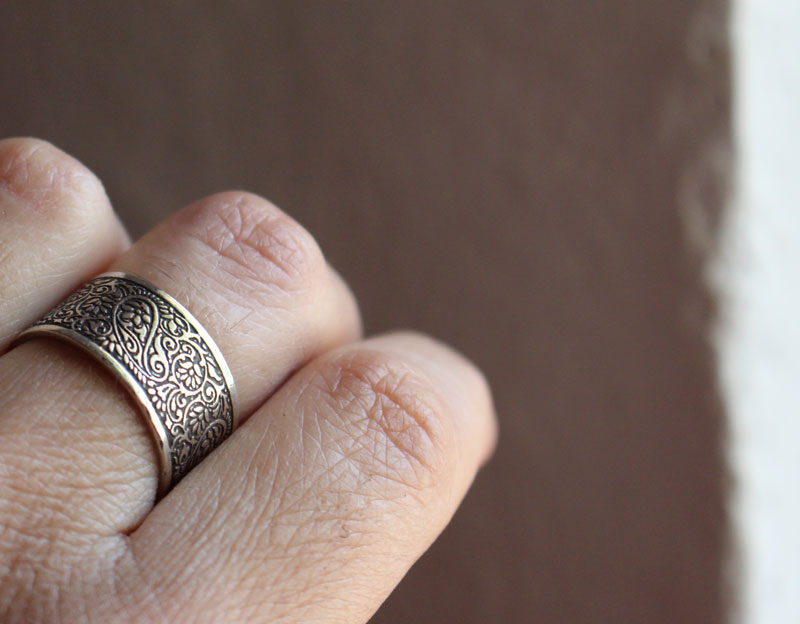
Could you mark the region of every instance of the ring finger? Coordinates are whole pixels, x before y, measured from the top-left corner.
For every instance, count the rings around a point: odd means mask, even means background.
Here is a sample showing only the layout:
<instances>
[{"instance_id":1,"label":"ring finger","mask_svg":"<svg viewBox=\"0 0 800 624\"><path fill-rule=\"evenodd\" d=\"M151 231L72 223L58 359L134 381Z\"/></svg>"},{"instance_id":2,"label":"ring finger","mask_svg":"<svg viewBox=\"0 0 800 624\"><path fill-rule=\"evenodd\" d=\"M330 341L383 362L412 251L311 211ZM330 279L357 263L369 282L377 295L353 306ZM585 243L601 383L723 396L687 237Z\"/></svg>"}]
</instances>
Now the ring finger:
<instances>
[{"instance_id":1,"label":"ring finger","mask_svg":"<svg viewBox=\"0 0 800 624\"><path fill-rule=\"evenodd\" d=\"M236 378L242 417L255 410L293 371L315 355L361 335L357 307L349 290L327 264L312 237L298 224L262 198L239 192L214 195L181 211L140 240L112 266L112 270L133 273L157 285L186 306L215 339ZM158 461L147 424L113 378L77 349L49 340L33 340L0 357L0 395L6 399L0 418L0 524L12 528L8 535L32 536L68 545L77 536L110 534L136 527L152 505L157 483ZM27 517L15 512L21 508L28 510Z\"/></svg>"}]
</instances>

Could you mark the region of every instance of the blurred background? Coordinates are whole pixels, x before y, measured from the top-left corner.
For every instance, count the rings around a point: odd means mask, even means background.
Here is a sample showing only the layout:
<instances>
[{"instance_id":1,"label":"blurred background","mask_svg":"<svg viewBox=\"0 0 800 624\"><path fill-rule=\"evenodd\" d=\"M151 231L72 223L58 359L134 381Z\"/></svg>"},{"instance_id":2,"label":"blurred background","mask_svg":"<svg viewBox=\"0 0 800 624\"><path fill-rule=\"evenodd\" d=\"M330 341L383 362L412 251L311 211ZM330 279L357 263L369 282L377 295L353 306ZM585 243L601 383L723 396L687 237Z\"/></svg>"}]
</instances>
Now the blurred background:
<instances>
[{"instance_id":1,"label":"blurred background","mask_svg":"<svg viewBox=\"0 0 800 624\"><path fill-rule=\"evenodd\" d=\"M306 226L354 288L370 333L403 326L424 330L454 344L482 366L492 381L501 422L500 447L450 526L373 619L377 623L503 622L634 623L723 622L727 604L724 428L709 333L715 310L702 270L714 248L727 186L725 167L730 132L727 3L722 0L627 0L371 1L169 2L19 2L4 2L0 33L0 135L33 135L50 140L94 169L135 236L187 202L221 189L242 188L267 196Z\"/></svg>"}]
</instances>

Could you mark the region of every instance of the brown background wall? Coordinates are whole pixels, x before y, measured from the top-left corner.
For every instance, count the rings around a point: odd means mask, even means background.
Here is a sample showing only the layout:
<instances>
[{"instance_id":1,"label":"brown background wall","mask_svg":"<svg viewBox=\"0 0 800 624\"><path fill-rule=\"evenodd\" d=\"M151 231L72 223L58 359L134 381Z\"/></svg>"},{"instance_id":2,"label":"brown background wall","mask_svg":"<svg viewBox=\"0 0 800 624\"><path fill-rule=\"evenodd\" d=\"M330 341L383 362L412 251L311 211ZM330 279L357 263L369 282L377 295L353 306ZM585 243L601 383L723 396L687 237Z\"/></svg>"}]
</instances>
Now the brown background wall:
<instances>
[{"instance_id":1,"label":"brown background wall","mask_svg":"<svg viewBox=\"0 0 800 624\"><path fill-rule=\"evenodd\" d=\"M415 326L453 342L484 366L493 383L502 424L499 452L446 533L376 616L375 622L715 623L724 620L722 577L725 537L721 418L707 333L713 307L700 273L715 235L728 130L728 79L724 1L543 0L358 2L5 3L0 31L0 135L38 134L78 156L101 176L124 219L137 234L190 199L224 188L241 187L266 195L305 223L358 293L369 330Z\"/></svg>"}]
</instances>

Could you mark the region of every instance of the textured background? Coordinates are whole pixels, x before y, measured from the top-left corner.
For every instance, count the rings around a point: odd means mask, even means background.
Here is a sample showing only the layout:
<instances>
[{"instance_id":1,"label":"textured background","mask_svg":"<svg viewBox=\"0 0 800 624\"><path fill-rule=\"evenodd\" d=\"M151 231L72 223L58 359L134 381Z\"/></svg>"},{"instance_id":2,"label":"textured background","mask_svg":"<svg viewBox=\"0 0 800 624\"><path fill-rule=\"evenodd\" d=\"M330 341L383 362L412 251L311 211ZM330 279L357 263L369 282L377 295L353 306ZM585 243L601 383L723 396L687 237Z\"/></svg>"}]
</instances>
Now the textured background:
<instances>
[{"instance_id":1,"label":"textured background","mask_svg":"<svg viewBox=\"0 0 800 624\"><path fill-rule=\"evenodd\" d=\"M447 531L374 619L378 622L714 623L723 621L726 529L722 418L708 336L714 307L701 273L714 243L723 193L729 125L726 7L723 0L672 0L668 2L560 0L284 2L5 3L0 30L0 135L30 134L49 139L80 158L100 175L123 218L136 235L187 201L217 190L239 186L267 196L307 225L359 296L369 331L412 325L452 342L484 366L493 383L502 426L499 451Z\"/></svg>"}]
</instances>

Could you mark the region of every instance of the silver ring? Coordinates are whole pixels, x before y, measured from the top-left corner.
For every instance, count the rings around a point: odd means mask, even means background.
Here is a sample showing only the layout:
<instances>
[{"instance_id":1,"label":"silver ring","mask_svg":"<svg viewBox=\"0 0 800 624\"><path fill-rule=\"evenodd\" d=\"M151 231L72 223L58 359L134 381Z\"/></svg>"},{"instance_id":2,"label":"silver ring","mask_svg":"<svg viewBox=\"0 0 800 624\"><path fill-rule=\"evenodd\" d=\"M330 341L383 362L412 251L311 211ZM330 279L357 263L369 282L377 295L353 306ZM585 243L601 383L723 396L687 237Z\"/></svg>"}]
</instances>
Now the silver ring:
<instances>
[{"instance_id":1,"label":"silver ring","mask_svg":"<svg viewBox=\"0 0 800 624\"><path fill-rule=\"evenodd\" d=\"M236 392L233 377L220 351L211 337L189 311L169 295L145 280L126 273L106 273L90 281L18 337L17 342L43 336L59 338L80 346L114 373L142 409L153 431L160 460L158 498L162 497L232 432L236 425Z\"/></svg>"}]
</instances>

